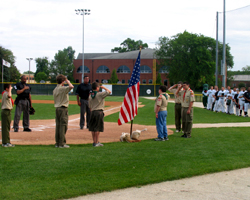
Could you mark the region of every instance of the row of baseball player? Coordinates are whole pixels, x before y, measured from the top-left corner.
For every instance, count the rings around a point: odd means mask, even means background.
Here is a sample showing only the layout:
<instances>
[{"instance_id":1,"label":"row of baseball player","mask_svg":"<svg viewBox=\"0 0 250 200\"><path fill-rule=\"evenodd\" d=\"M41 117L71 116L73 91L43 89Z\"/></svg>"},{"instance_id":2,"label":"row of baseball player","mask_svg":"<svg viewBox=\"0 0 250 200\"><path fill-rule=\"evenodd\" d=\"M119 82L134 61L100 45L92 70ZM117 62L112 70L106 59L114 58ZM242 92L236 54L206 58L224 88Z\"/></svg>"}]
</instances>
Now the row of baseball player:
<instances>
[{"instance_id":1,"label":"row of baseball player","mask_svg":"<svg viewBox=\"0 0 250 200\"><path fill-rule=\"evenodd\" d=\"M223 86L219 91L218 86L210 86L210 89L206 91L204 90L202 93L204 97L207 97L207 105L204 104L204 108L216 112L220 112L230 114L234 114L237 116L241 116L248 117L248 110L250 107L250 87L248 87L247 91L245 87L241 87L240 90L236 87L235 86L232 90L229 85L226 90Z\"/></svg>"}]
</instances>

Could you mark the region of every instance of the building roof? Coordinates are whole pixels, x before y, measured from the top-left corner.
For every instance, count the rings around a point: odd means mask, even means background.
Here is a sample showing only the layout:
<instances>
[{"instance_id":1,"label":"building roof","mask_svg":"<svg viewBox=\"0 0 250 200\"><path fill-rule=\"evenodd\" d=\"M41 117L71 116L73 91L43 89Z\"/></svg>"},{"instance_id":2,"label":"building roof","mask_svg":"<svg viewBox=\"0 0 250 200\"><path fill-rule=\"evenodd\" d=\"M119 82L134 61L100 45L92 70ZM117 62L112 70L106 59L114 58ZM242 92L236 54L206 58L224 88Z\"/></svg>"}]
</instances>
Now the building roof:
<instances>
[{"instance_id":1,"label":"building roof","mask_svg":"<svg viewBox=\"0 0 250 200\"><path fill-rule=\"evenodd\" d=\"M136 59L138 55L139 51L140 50L135 50L137 51L133 51L121 53L84 53L84 59ZM154 54L155 52L155 50L153 49L142 49L141 52L141 59L154 59L156 58ZM77 59L82 59L82 53L79 53Z\"/></svg>"},{"instance_id":2,"label":"building roof","mask_svg":"<svg viewBox=\"0 0 250 200\"><path fill-rule=\"evenodd\" d=\"M233 78L234 81L250 81L250 75L234 75Z\"/></svg>"}]
</instances>

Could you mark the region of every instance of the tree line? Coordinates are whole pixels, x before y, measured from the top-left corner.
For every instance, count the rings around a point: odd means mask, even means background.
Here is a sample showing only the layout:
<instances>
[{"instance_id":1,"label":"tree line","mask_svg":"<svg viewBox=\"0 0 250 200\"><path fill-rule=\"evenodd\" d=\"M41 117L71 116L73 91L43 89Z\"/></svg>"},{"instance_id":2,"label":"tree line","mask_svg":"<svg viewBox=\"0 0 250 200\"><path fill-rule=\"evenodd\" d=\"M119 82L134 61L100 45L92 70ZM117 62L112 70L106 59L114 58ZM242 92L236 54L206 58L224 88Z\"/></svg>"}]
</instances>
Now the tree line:
<instances>
[{"instance_id":1,"label":"tree line","mask_svg":"<svg viewBox=\"0 0 250 200\"><path fill-rule=\"evenodd\" d=\"M64 50L59 50L55 55L53 60L49 61L48 58L49 57L35 58L36 66L36 71L35 73L31 72L30 73L33 74L36 82L40 83L40 81L49 81L52 83L56 83L56 76L59 74L63 74L72 82L74 82L73 73L74 68L73 61L75 58L75 49L74 51L70 45L69 47L62 49ZM11 66L9 67L4 66L4 82L18 82L20 79L21 74L20 72L15 65L15 57L12 51L11 51L0 46L0 58L5 60L11 64ZM0 73L2 80L2 69ZM24 73L28 73L30 72L28 71ZM2 61L1 63L1 68L2 66Z\"/></svg>"}]
</instances>

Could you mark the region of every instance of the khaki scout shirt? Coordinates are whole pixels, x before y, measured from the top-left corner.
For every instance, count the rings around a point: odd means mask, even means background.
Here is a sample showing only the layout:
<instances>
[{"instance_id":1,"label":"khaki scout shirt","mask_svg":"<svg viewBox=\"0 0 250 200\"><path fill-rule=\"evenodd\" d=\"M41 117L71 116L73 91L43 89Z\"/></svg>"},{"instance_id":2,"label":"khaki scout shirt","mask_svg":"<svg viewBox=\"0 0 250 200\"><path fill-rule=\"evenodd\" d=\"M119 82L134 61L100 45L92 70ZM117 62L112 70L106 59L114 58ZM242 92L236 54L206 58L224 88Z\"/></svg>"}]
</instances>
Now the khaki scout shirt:
<instances>
[{"instance_id":1,"label":"khaki scout shirt","mask_svg":"<svg viewBox=\"0 0 250 200\"><path fill-rule=\"evenodd\" d=\"M156 114L156 110L157 106L160 106L160 110L158 111L165 111L167 110L168 100L169 100L169 95L167 93L163 93L161 94L157 97L155 101L154 111ZM168 97L166 100L166 97L162 94L166 94L166 96Z\"/></svg>"},{"instance_id":2,"label":"khaki scout shirt","mask_svg":"<svg viewBox=\"0 0 250 200\"><path fill-rule=\"evenodd\" d=\"M2 96L2 107L0 108L5 109L7 109L12 110L13 108L12 104L11 99L12 98L8 97L8 92L6 91L5 90Z\"/></svg>"},{"instance_id":3,"label":"khaki scout shirt","mask_svg":"<svg viewBox=\"0 0 250 200\"><path fill-rule=\"evenodd\" d=\"M69 103L69 98L68 93L69 93L71 89L70 90L69 86L63 86L60 84L58 84L56 88L53 90L54 102L54 107L60 107L65 106L63 107L68 107Z\"/></svg>"},{"instance_id":4,"label":"khaki scout shirt","mask_svg":"<svg viewBox=\"0 0 250 200\"><path fill-rule=\"evenodd\" d=\"M176 103L180 104L181 102L181 97L177 95L176 94L177 89L171 89L170 92L174 94L175 98L175 103Z\"/></svg>"},{"instance_id":5,"label":"khaki scout shirt","mask_svg":"<svg viewBox=\"0 0 250 200\"><path fill-rule=\"evenodd\" d=\"M181 101L182 107L189 107L190 102L194 102L195 100L194 92L189 88L190 89L179 91L178 95L179 94L181 97Z\"/></svg>"},{"instance_id":6,"label":"khaki scout shirt","mask_svg":"<svg viewBox=\"0 0 250 200\"><path fill-rule=\"evenodd\" d=\"M105 92L98 92L93 100L90 94L89 97L89 106L91 110L91 111L96 110L104 110L105 103L105 99L103 99L109 95L111 94L107 91L103 91Z\"/></svg>"}]
</instances>

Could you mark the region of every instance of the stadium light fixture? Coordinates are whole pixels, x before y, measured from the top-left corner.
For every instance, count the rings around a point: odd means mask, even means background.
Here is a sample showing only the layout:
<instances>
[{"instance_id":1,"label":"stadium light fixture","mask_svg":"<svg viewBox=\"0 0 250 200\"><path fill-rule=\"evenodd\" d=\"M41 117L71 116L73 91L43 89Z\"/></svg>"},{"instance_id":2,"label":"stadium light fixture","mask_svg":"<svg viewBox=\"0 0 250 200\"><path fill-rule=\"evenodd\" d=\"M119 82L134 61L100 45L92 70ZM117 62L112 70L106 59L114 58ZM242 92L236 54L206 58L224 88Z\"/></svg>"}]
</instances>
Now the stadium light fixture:
<instances>
[{"instance_id":1,"label":"stadium light fixture","mask_svg":"<svg viewBox=\"0 0 250 200\"><path fill-rule=\"evenodd\" d=\"M30 61L34 59L32 58L26 58L29 62L29 84L30 82Z\"/></svg>"},{"instance_id":2,"label":"stadium light fixture","mask_svg":"<svg viewBox=\"0 0 250 200\"><path fill-rule=\"evenodd\" d=\"M90 9L75 9L77 15L82 15L83 17L83 32L82 47L82 84L84 80L83 81L84 77L84 15L90 15Z\"/></svg>"}]
</instances>

